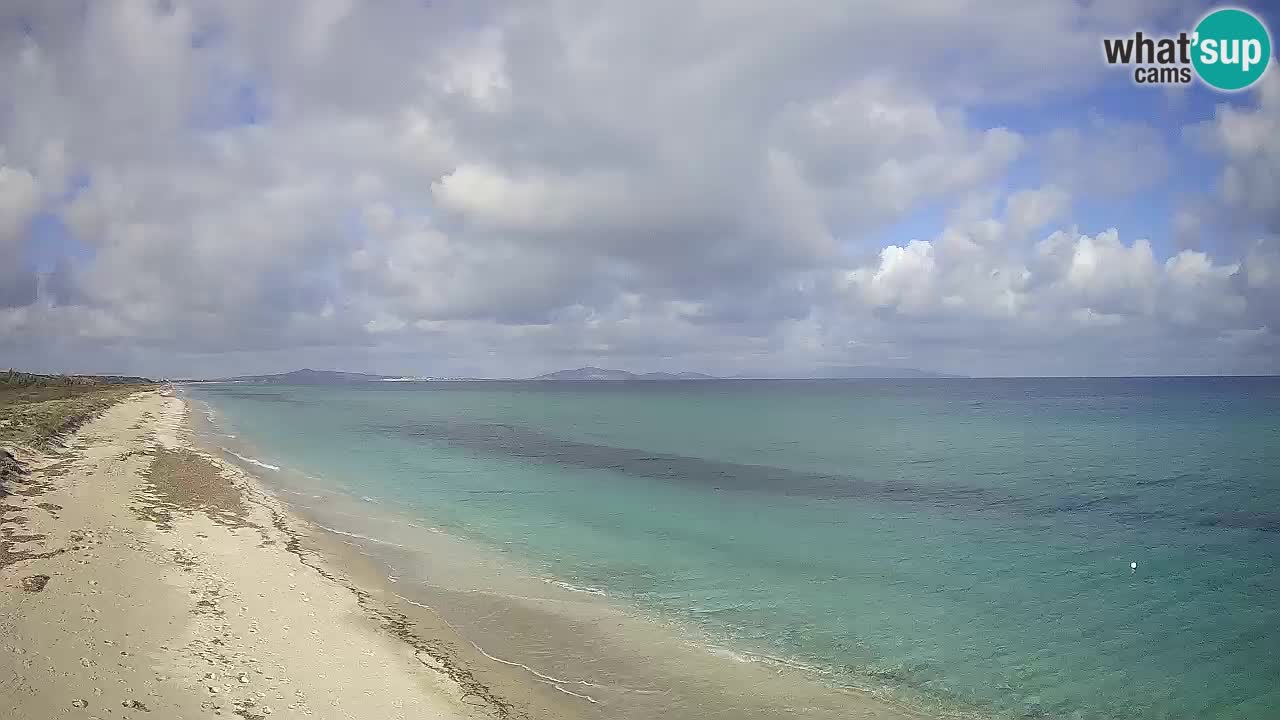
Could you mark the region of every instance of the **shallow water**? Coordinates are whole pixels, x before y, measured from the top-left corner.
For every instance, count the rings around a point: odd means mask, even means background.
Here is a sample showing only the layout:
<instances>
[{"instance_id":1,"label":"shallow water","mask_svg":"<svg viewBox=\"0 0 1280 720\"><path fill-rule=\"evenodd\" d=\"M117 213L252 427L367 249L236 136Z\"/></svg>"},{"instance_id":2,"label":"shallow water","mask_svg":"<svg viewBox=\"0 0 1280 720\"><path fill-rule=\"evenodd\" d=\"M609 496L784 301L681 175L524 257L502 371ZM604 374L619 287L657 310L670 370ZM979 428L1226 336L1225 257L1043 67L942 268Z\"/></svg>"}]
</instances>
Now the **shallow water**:
<instances>
[{"instance_id":1,"label":"shallow water","mask_svg":"<svg viewBox=\"0 0 1280 720\"><path fill-rule=\"evenodd\" d=\"M405 576L397 581L433 602L458 608L455 620L511 660L552 676L644 693L689 675L680 662L645 673L604 658L612 635L599 627L654 623L690 632L729 663L757 657L806 668L832 686L871 688L939 714L1066 718L1260 718L1280 714L1280 379L1185 379L856 381L852 382L514 383L373 384L340 388L225 385L189 386L188 393L214 408L224 445L334 529L386 541L372 544ZM435 536L476 549L467 563L446 563L428 548ZM538 635L536 616L553 611L590 631ZM692 712L677 701L659 712L673 717ZM489 601L500 622L478 623ZM771 703L787 692L761 688ZM479 588L485 577L516 578Z\"/></svg>"}]
</instances>

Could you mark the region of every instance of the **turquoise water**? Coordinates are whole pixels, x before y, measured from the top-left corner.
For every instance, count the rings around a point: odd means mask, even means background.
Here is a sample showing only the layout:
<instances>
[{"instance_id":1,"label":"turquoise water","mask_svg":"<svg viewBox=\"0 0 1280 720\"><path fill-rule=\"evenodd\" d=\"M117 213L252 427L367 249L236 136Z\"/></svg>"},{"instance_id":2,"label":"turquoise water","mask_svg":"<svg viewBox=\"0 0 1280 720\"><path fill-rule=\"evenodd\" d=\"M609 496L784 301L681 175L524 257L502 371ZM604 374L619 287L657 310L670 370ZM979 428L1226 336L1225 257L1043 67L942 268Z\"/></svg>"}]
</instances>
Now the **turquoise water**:
<instances>
[{"instance_id":1,"label":"turquoise water","mask_svg":"<svg viewBox=\"0 0 1280 720\"><path fill-rule=\"evenodd\" d=\"M257 460L312 475L317 484L407 515L485 547L501 549L572 585L597 591L640 612L695 627L726 648L815 667L831 683L888 688L913 705L1006 718L1280 718L1280 379L1196 378L786 382L373 384L347 387L196 385L187 390L216 409L219 426L251 445Z\"/></svg>"}]
</instances>

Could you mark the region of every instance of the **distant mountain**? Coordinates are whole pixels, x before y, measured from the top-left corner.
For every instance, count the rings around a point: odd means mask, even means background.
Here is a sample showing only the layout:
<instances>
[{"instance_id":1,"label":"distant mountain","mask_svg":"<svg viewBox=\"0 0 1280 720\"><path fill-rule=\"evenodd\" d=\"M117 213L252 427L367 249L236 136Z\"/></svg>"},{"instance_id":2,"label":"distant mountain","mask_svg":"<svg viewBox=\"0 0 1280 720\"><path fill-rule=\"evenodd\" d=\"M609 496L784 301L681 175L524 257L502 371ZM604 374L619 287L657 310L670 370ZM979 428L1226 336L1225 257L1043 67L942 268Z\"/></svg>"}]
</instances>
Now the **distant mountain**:
<instances>
[{"instance_id":1,"label":"distant mountain","mask_svg":"<svg viewBox=\"0 0 1280 720\"><path fill-rule=\"evenodd\" d=\"M347 372L302 369L284 373L265 375L243 376L219 379L214 382L235 382L253 384L323 385L336 385L401 379L397 376L389 376Z\"/></svg>"},{"instance_id":2,"label":"distant mountain","mask_svg":"<svg viewBox=\"0 0 1280 720\"><path fill-rule=\"evenodd\" d=\"M691 371L683 371L678 373L658 372L643 373L635 376L638 380L708 380L717 379L715 376Z\"/></svg>"},{"instance_id":3,"label":"distant mountain","mask_svg":"<svg viewBox=\"0 0 1280 720\"><path fill-rule=\"evenodd\" d=\"M558 371L537 376L532 379L539 380L570 381L622 381L634 379L636 376L632 373L625 371L593 367L589 366L575 369Z\"/></svg>"},{"instance_id":4,"label":"distant mountain","mask_svg":"<svg viewBox=\"0 0 1280 720\"><path fill-rule=\"evenodd\" d=\"M814 377L826 379L888 378L960 378L966 376L934 372L915 368L895 367L862 366L839 366L835 367L820 368L814 372Z\"/></svg>"},{"instance_id":5,"label":"distant mountain","mask_svg":"<svg viewBox=\"0 0 1280 720\"><path fill-rule=\"evenodd\" d=\"M918 379L941 378L961 378L967 376L939 373L913 368L873 366L829 366L816 368L807 373L784 374L771 376L755 375L750 377L771 377L779 379Z\"/></svg>"},{"instance_id":6,"label":"distant mountain","mask_svg":"<svg viewBox=\"0 0 1280 720\"><path fill-rule=\"evenodd\" d=\"M638 374L626 371L588 366L580 368L549 373L535 377L534 380L555 381L667 381L716 379L712 376L694 372L681 372L677 373L657 372Z\"/></svg>"},{"instance_id":7,"label":"distant mountain","mask_svg":"<svg viewBox=\"0 0 1280 720\"><path fill-rule=\"evenodd\" d=\"M230 377L203 382L230 382L250 384L323 385L342 385L373 382L415 382L449 380L463 380L478 381L484 378L452 378L393 376L347 372L302 369L286 373ZM724 379L707 374L689 371L633 373L628 371L589 366L548 373L532 378L537 381L604 381L608 382L639 381L653 382ZM739 375L736 379L760 378L765 379L844 379L867 378L935 378L962 377L909 368L864 366L818 368L809 373Z\"/></svg>"},{"instance_id":8,"label":"distant mountain","mask_svg":"<svg viewBox=\"0 0 1280 720\"><path fill-rule=\"evenodd\" d=\"M741 375L735 379L857 379L861 378L914 379L964 377L956 375L950 375L911 368L868 366L830 366L815 369L807 373L761 374ZM655 381L704 380L722 379L715 376L694 372L681 372L675 373L663 372L633 373L628 371L587 366L579 368L559 371L537 376L532 380L547 381Z\"/></svg>"}]
</instances>

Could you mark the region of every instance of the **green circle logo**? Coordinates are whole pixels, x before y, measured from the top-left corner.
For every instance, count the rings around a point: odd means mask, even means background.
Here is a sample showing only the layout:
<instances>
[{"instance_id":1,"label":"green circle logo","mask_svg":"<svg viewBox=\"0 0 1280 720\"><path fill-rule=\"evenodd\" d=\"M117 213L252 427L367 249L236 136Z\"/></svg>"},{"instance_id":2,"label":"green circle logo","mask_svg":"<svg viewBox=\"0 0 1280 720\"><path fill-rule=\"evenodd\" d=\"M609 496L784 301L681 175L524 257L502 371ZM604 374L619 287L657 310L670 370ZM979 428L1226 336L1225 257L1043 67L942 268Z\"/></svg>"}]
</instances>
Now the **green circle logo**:
<instances>
[{"instance_id":1,"label":"green circle logo","mask_svg":"<svg viewBox=\"0 0 1280 720\"><path fill-rule=\"evenodd\" d=\"M1271 59L1271 44L1267 29L1257 17L1243 10L1228 8L1214 11L1203 18L1195 29L1194 46L1192 61L1201 79L1211 86L1220 90L1233 91L1249 87L1263 75Z\"/></svg>"}]
</instances>

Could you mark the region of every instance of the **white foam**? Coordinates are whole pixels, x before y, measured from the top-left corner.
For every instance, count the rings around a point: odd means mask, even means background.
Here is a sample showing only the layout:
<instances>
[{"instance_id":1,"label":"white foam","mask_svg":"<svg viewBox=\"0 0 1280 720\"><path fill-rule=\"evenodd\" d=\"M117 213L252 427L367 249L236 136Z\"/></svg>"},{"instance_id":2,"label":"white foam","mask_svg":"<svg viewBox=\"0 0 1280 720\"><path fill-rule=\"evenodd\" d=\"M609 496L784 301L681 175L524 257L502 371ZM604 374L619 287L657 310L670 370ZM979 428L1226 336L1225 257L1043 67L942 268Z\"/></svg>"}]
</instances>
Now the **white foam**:
<instances>
[{"instance_id":1,"label":"white foam","mask_svg":"<svg viewBox=\"0 0 1280 720\"><path fill-rule=\"evenodd\" d=\"M539 578L544 582L548 583L569 591L594 595L603 597L607 596L606 592L601 589L588 586L578 586L559 580L551 578Z\"/></svg>"},{"instance_id":2,"label":"white foam","mask_svg":"<svg viewBox=\"0 0 1280 720\"><path fill-rule=\"evenodd\" d=\"M306 493L281 487L282 488L274 488L275 491L291 495L302 497L315 498L316 496L310 493Z\"/></svg>"},{"instance_id":3,"label":"white foam","mask_svg":"<svg viewBox=\"0 0 1280 720\"><path fill-rule=\"evenodd\" d=\"M316 526L331 533L343 536L350 537L375 543L400 548L405 548L406 546L378 538L340 530L319 524L315 523Z\"/></svg>"},{"instance_id":4,"label":"white foam","mask_svg":"<svg viewBox=\"0 0 1280 720\"><path fill-rule=\"evenodd\" d=\"M489 659L509 666L522 668L541 680L550 684L556 689L566 694L586 700L593 704L597 704L596 700L587 694L573 692L562 687L562 683L570 682L581 685L596 686L586 681L566 681L544 674L525 664L496 657L488 653L476 643L470 642L476 650Z\"/></svg>"},{"instance_id":5,"label":"white foam","mask_svg":"<svg viewBox=\"0 0 1280 720\"><path fill-rule=\"evenodd\" d=\"M712 647L708 649L712 655L732 660L744 664L754 662L752 658L722 647Z\"/></svg>"},{"instance_id":6,"label":"white foam","mask_svg":"<svg viewBox=\"0 0 1280 720\"><path fill-rule=\"evenodd\" d=\"M490 660L506 665L523 669L545 683L549 684L557 690L565 694L585 700L593 704L598 704L597 700L584 693L573 692L562 686L566 684L588 687L604 687L584 680L567 680L548 675L522 663L511 661L491 655L475 642L468 639L473 648ZM412 605L429 610L439 617L439 613L430 606L396 594L398 598ZM458 628L453 628L456 632Z\"/></svg>"},{"instance_id":7,"label":"white foam","mask_svg":"<svg viewBox=\"0 0 1280 720\"><path fill-rule=\"evenodd\" d=\"M829 669L795 660L764 654L756 654L747 656L754 662L762 662L773 665L786 667L794 670L821 675L828 675L832 673Z\"/></svg>"},{"instance_id":8,"label":"white foam","mask_svg":"<svg viewBox=\"0 0 1280 720\"><path fill-rule=\"evenodd\" d=\"M242 455L224 447L220 447L221 450L239 459L244 462L274 471L279 471L280 467L249 457Z\"/></svg>"}]
</instances>

